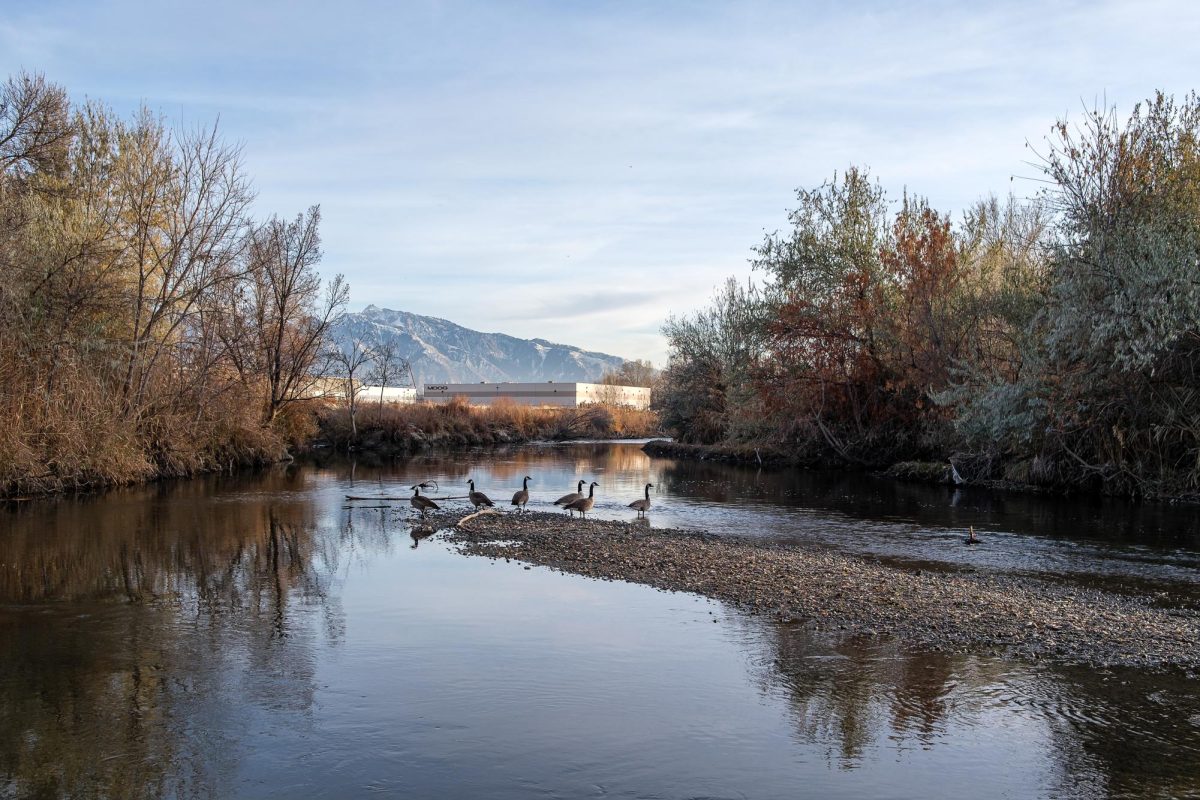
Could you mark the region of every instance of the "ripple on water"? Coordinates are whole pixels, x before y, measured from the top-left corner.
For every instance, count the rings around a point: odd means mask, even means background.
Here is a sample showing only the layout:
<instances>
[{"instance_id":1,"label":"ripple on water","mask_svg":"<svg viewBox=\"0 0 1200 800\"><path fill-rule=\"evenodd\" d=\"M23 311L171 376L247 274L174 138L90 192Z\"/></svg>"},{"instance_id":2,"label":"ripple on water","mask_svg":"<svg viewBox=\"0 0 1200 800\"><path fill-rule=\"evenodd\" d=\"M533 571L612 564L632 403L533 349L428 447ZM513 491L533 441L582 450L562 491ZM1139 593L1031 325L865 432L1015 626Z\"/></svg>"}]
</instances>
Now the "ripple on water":
<instances>
[{"instance_id":1,"label":"ripple on water","mask_svg":"<svg viewBox=\"0 0 1200 800\"><path fill-rule=\"evenodd\" d=\"M461 557L434 536L412 550L407 525L378 510L343 509L345 494L390 494L419 475L455 485L471 475L496 497L535 474L535 501L559 496L580 476L603 476L599 517L622 519L647 480L656 484L652 525L680 521L861 552L923 558L944 568L1027 570L1044 574L1062 564L1102 581L1159 580L1196 561L1189 534L1134 545L1133 531L1165 526L1165 517L1112 517L1118 532L1105 541L1092 515L1073 506L1038 512L1035 502L897 487L845 476L784 476L649 460L635 448L603 444L511 450L503 458L435 456L384 466L295 466L254 476L183 482L7 511L0 524L0 594L0 741L21 743L0 755L0 794L103 795L203 794L232 797L344 796L362 793L510 798L534 796L727 797L1007 796L1140 797L1200 795L1200 695L1195 678L1040 666L977 655L913 652L888 639L854 640L746 616L690 596ZM966 523L989 532L981 551L943 546ZM1078 520L1079 539L1061 534Z\"/></svg>"}]
</instances>

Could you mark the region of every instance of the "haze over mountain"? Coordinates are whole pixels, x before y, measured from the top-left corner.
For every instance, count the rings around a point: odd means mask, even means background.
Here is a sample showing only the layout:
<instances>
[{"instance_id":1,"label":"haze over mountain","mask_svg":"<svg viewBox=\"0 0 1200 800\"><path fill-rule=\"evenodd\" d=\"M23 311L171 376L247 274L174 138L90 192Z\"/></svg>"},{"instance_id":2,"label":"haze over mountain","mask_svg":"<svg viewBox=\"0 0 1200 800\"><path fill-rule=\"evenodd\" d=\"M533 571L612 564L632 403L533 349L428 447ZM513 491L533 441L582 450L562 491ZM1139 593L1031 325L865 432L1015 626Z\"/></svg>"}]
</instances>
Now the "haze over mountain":
<instances>
[{"instance_id":1,"label":"haze over mountain","mask_svg":"<svg viewBox=\"0 0 1200 800\"><path fill-rule=\"evenodd\" d=\"M344 314L335 324L332 334L335 341L343 346L353 341L371 345L390 340L396 342L400 355L410 361L416 384L445 382L554 381L595 381L606 372L619 366L626 360L620 357L538 339L526 340L503 334L478 332L440 318L424 316L404 311L384 309L371 305L359 312Z\"/></svg>"}]
</instances>

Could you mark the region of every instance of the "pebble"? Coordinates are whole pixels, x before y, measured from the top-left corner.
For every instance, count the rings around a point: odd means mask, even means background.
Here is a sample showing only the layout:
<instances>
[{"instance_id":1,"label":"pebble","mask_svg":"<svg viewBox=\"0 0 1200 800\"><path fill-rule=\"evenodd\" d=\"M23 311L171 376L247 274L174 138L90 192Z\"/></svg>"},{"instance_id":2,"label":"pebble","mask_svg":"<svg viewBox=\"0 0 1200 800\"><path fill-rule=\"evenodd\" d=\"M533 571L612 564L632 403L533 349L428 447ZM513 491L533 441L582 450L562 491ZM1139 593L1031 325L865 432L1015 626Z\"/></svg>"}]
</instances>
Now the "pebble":
<instances>
[{"instance_id":1,"label":"pebble","mask_svg":"<svg viewBox=\"0 0 1200 800\"><path fill-rule=\"evenodd\" d=\"M939 650L1003 651L1024 658L1097 666L1122 665L1157 670L1200 669L1200 611L1162 605L1162 598L1129 596L1093 588L1065 587L1045 578L1023 574L919 570L842 553L745 537L724 538L701 532L639 526L613 521L571 519L559 514L535 512L481 516L468 522L465 530L454 527L460 515L444 511L431 521L465 554L548 566L562 571L600 579L636 582L671 591L686 591L712 598L752 613L766 613L779 622L845 632L849 635L895 637L913 646Z\"/></svg>"}]
</instances>

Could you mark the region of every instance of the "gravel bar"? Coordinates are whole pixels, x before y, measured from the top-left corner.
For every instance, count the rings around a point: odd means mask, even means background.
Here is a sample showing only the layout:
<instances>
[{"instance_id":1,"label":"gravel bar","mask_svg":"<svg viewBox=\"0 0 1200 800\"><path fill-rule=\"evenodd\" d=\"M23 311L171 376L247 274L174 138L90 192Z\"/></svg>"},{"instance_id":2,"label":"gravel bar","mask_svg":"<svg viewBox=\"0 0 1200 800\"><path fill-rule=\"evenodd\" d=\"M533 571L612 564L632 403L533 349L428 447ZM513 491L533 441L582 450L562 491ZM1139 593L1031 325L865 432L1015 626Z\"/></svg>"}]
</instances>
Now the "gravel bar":
<instances>
[{"instance_id":1,"label":"gravel bar","mask_svg":"<svg viewBox=\"0 0 1200 800\"><path fill-rule=\"evenodd\" d=\"M1200 613L1192 609L1160 607L1145 599L1028 576L985 572L920 570L823 549L620 522L572 519L562 514L533 512L480 516L456 528L460 515L444 512L429 518L425 531L439 530L465 554L537 564L593 578L622 580L714 598L740 609L842 635L894 637L916 648L952 651L998 651L1019 657L1093 666L1125 666L1163 670L1200 668Z\"/></svg>"}]
</instances>

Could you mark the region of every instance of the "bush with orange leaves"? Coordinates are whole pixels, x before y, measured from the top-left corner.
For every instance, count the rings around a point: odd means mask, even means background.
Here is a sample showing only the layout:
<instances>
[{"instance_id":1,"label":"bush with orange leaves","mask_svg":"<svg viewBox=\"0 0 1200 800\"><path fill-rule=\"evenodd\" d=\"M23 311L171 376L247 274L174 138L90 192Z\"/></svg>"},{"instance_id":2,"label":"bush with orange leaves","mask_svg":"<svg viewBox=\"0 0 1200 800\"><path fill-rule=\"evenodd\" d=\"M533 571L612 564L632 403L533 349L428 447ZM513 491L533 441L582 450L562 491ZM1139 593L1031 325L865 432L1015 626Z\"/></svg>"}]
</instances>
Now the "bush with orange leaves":
<instances>
[{"instance_id":1,"label":"bush with orange leaves","mask_svg":"<svg viewBox=\"0 0 1200 800\"><path fill-rule=\"evenodd\" d=\"M886 194L865 172L854 168L817 188L798 192L799 207L789 213L790 230L769 234L755 250L754 268L767 279L758 286L724 288L711 307L689 318L669 320L664 330L673 349L660 398L669 427L684 441L760 444L795 454L802 461L880 466L903 460L942 458L958 444L953 402L947 402L968 364L989 372L1003 372L1002 356L1011 356L996 340L1016 337L1015 323L996 300L1010 284L998 277L996 248L1009 248L1010 242L982 234L1006 210L994 201L981 202L960 231L921 198L905 196L897 213L890 214Z\"/></svg>"}]
</instances>

